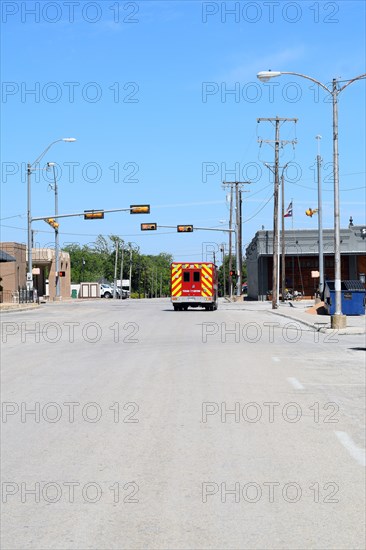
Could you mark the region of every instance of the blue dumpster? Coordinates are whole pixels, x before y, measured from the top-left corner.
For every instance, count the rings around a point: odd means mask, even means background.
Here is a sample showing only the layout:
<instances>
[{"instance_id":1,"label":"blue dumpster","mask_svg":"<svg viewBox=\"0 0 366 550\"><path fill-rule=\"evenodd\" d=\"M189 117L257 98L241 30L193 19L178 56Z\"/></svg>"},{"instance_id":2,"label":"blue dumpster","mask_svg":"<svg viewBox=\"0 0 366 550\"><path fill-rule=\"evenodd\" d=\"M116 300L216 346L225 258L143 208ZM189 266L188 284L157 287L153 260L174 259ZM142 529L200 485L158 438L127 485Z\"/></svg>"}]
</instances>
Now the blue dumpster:
<instances>
[{"instance_id":1,"label":"blue dumpster","mask_svg":"<svg viewBox=\"0 0 366 550\"><path fill-rule=\"evenodd\" d=\"M365 315L365 298L366 292L364 284L360 281L356 280L345 280L341 282L341 303L342 313L346 315ZM324 298L324 305L329 315L335 315L335 285L334 281L325 281Z\"/></svg>"}]
</instances>

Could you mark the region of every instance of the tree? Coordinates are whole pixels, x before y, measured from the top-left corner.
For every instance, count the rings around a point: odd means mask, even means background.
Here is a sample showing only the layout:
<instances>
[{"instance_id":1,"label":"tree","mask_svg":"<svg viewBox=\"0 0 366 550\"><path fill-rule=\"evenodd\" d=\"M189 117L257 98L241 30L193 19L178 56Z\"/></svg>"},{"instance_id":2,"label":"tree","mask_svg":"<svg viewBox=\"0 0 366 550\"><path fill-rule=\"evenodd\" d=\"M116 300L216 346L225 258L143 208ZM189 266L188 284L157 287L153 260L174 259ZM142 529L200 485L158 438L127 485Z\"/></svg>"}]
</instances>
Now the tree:
<instances>
[{"instance_id":1,"label":"tree","mask_svg":"<svg viewBox=\"0 0 366 550\"><path fill-rule=\"evenodd\" d=\"M225 290L227 296L229 293L229 255L224 255L224 261L225 271L223 268L223 263L219 268L218 272L219 286L219 295L222 296L224 295L224 286ZM246 263L244 260L242 267L242 283L246 282L247 278L247 272ZM233 278L233 289L234 291L237 280L236 275ZM235 256L232 256L232 265L235 266L236 264L236 260ZM224 270L225 272L225 286L224 283Z\"/></svg>"}]
</instances>

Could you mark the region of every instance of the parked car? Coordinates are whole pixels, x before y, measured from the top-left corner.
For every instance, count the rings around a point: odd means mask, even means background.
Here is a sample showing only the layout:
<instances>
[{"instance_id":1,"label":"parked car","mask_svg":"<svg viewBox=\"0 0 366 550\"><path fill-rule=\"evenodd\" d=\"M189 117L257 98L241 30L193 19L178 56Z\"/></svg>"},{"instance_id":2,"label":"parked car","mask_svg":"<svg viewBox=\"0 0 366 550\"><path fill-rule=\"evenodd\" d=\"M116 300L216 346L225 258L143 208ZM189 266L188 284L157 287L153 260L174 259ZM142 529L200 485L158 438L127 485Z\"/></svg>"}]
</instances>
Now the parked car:
<instances>
[{"instance_id":1,"label":"parked car","mask_svg":"<svg viewBox=\"0 0 366 550\"><path fill-rule=\"evenodd\" d=\"M100 284L100 296L103 298L112 298L114 293L114 291L111 285L107 284ZM119 291L117 287L116 292L118 298L120 296Z\"/></svg>"}]
</instances>

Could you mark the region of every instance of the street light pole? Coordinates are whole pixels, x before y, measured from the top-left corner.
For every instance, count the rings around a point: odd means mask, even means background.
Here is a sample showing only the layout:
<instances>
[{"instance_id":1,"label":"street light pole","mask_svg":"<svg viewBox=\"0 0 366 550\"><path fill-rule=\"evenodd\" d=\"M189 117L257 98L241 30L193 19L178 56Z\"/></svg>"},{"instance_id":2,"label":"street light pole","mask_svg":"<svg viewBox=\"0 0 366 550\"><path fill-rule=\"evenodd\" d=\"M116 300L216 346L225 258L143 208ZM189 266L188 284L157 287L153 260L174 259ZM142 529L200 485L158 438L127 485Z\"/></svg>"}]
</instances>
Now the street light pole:
<instances>
[{"instance_id":1,"label":"street light pole","mask_svg":"<svg viewBox=\"0 0 366 550\"><path fill-rule=\"evenodd\" d=\"M27 163L27 225L28 239L27 237L28 245L28 256L27 263L28 261L27 280L27 286L29 290L33 290L32 260L32 231L31 226L32 222L31 209L31 173L36 170L36 166L41 160L51 147L56 143L61 141L68 142L73 142L77 140L74 138L61 138L50 143L37 159L32 163Z\"/></svg>"},{"instance_id":2,"label":"street light pole","mask_svg":"<svg viewBox=\"0 0 366 550\"><path fill-rule=\"evenodd\" d=\"M268 71L262 71L257 74L258 79L265 83L271 78L283 75L291 75L300 77L312 81L323 89L332 96L333 116L333 167L334 189L334 251L335 273L334 277L335 291L335 312L331 319L331 327L337 329L346 327L346 316L342 314L341 295L341 264L340 241L340 218L339 195L339 164L338 141L338 95L347 87L354 82L366 78L366 73L349 80L340 88L337 87L338 79L333 79L331 89L319 81L307 75L294 72Z\"/></svg>"}]
</instances>

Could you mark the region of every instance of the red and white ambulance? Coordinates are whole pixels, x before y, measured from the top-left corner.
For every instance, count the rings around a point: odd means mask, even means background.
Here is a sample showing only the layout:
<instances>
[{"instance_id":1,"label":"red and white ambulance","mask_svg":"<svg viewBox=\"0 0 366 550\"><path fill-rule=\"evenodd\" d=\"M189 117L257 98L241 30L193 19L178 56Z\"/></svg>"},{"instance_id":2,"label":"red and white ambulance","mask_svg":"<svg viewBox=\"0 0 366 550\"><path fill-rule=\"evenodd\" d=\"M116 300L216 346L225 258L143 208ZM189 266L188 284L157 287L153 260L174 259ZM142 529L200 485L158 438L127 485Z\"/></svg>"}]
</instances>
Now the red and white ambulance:
<instances>
[{"instance_id":1,"label":"red and white ambulance","mask_svg":"<svg viewBox=\"0 0 366 550\"><path fill-rule=\"evenodd\" d=\"M190 307L202 307L209 311L213 311L217 309L218 303L218 270L215 264L206 262L194 263L175 262L171 264L171 300L175 311L182 310L186 310Z\"/></svg>"}]
</instances>

